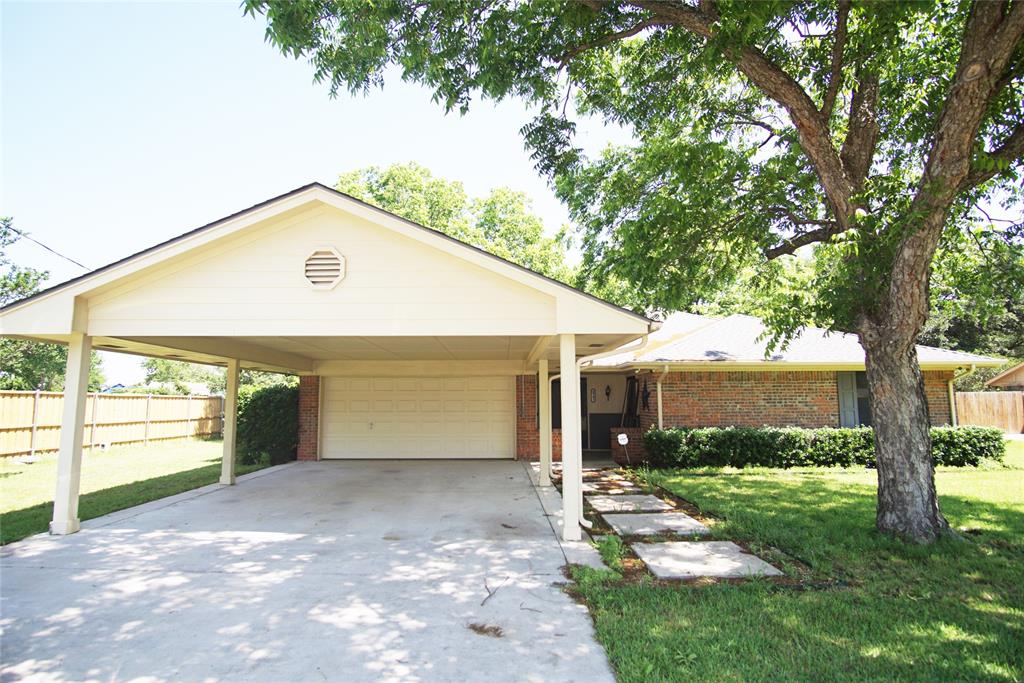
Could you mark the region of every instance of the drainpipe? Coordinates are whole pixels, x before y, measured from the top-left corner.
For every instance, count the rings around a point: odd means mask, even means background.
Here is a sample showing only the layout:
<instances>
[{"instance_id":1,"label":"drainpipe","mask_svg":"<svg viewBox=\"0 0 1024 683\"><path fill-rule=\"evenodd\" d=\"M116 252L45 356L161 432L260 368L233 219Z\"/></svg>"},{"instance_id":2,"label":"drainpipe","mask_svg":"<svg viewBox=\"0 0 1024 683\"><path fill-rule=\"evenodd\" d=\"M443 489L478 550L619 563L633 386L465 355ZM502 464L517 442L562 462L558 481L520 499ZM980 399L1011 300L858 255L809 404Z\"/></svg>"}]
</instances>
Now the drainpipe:
<instances>
[{"instance_id":1,"label":"drainpipe","mask_svg":"<svg viewBox=\"0 0 1024 683\"><path fill-rule=\"evenodd\" d=\"M947 381L948 397L950 408L951 424L954 428L958 426L958 421L955 400L955 395L954 382L959 379L964 378L974 373L977 369L975 364L971 364L966 370L960 374L954 373L954 377Z\"/></svg>"},{"instance_id":2,"label":"drainpipe","mask_svg":"<svg viewBox=\"0 0 1024 683\"><path fill-rule=\"evenodd\" d=\"M649 335L661 328L661 322L653 322L649 324L648 332L642 336L636 346L628 348L621 348L581 357L576 360L578 374L581 373L584 365L590 365L595 361L607 357L629 352L636 353L646 348L649 342ZM583 517L583 496L582 487L580 487L579 515L578 523L588 530L594 525ZM579 450L577 454L582 470L582 443L580 443Z\"/></svg>"},{"instance_id":3,"label":"drainpipe","mask_svg":"<svg viewBox=\"0 0 1024 683\"><path fill-rule=\"evenodd\" d=\"M658 426L659 430L664 429L663 422L663 410L662 387L662 382L669 372L669 367L666 363L663 368L663 372L658 378L656 382L658 421Z\"/></svg>"}]
</instances>

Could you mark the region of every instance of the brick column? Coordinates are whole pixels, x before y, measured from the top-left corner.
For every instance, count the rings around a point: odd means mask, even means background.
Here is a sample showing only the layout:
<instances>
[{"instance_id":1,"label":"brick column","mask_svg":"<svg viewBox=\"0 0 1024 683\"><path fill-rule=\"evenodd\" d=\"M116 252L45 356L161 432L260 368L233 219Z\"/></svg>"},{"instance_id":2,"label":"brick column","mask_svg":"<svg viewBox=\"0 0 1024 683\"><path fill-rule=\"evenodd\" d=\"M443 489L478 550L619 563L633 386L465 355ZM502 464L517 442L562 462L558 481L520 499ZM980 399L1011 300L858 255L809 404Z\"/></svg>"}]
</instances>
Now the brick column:
<instances>
[{"instance_id":1,"label":"brick column","mask_svg":"<svg viewBox=\"0 0 1024 683\"><path fill-rule=\"evenodd\" d=\"M300 376L299 383L299 442L297 452L297 460L315 461L319 459L318 447L319 439L319 414L320 376Z\"/></svg>"},{"instance_id":2,"label":"brick column","mask_svg":"<svg viewBox=\"0 0 1024 683\"><path fill-rule=\"evenodd\" d=\"M539 434L537 396L537 375L518 375L516 379L516 459L521 460L527 460L534 461L539 460ZM561 429L552 429L552 461L557 462L561 461Z\"/></svg>"},{"instance_id":3,"label":"brick column","mask_svg":"<svg viewBox=\"0 0 1024 683\"><path fill-rule=\"evenodd\" d=\"M516 458L520 460L539 460L539 427L537 421L537 377L533 375L518 375L516 379Z\"/></svg>"}]
</instances>

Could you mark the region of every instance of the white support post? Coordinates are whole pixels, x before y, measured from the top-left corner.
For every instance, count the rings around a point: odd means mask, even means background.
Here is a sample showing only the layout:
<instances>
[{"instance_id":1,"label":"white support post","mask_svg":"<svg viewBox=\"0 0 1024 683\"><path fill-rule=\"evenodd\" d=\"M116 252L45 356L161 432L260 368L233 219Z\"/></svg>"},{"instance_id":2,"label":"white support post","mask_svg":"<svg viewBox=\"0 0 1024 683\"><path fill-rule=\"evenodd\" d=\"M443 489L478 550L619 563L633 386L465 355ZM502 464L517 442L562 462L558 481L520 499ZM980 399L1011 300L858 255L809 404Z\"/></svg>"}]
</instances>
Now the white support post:
<instances>
[{"instance_id":1,"label":"white support post","mask_svg":"<svg viewBox=\"0 0 1024 683\"><path fill-rule=\"evenodd\" d=\"M580 460L581 434L579 395L580 388L579 371L576 364L575 343L575 334L564 334L559 337L560 347L562 442L562 485L563 521L562 538L567 541L579 541L582 537L579 521L581 517L580 500L582 490L582 468Z\"/></svg>"},{"instance_id":2,"label":"white support post","mask_svg":"<svg viewBox=\"0 0 1024 683\"><path fill-rule=\"evenodd\" d=\"M65 380L63 410L61 424L53 518L50 527L50 534L64 535L74 533L80 529L78 510L86 401L90 367L91 337L81 333L72 333L69 340Z\"/></svg>"},{"instance_id":3,"label":"white support post","mask_svg":"<svg viewBox=\"0 0 1024 683\"><path fill-rule=\"evenodd\" d=\"M547 487L551 486L552 437L550 383L548 377L548 361L545 357L538 360L537 390L539 414L539 442L540 465L539 482L540 486Z\"/></svg>"},{"instance_id":4,"label":"white support post","mask_svg":"<svg viewBox=\"0 0 1024 683\"><path fill-rule=\"evenodd\" d=\"M239 360L230 358L227 365L226 382L226 389L224 402L222 470L220 480L221 485L235 485L235 454L237 415L237 404L239 377Z\"/></svg>"}]
</instances>

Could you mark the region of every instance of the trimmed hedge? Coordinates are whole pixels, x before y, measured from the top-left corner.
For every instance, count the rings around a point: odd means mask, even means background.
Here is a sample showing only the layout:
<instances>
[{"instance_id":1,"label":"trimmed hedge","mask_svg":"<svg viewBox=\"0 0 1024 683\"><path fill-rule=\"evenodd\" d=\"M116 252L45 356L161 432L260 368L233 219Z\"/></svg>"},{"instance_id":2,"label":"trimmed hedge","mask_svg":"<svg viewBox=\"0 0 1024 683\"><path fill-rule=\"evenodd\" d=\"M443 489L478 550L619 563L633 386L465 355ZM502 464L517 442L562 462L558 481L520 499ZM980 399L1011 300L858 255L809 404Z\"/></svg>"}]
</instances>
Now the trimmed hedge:
<instances>
[{"instance_id":1,"label":"trimmed hedge","mask_svg":"<svg viewBox=\"0 0 1024 683\"><path fill-rule=\"evenodd\" d=\"M298 440L298 411L299 391L296 385L277 384L263 387L244 387L240 390L237 420L237 450L239 462L243 464L256 464L268 456L270 464L279 464L295 459Z\"/></svg>"},{"instance_id":2,"label":"trimmed hedge","mask_svg":"<svg viewBox=\"0 0 1024 683\"><path fill-rule=\"evenodd\" d=\"M774 468L876 466L872 428L729 428L715 428L650 430L643 436L649 464L655 467L769 467ZM1001 430L984 427L939 427L931 429L933 459L936 465L961 466L977 466L983 459L1002 460L1005 453L1005 444Z\"/></svg>"}]
</instances>

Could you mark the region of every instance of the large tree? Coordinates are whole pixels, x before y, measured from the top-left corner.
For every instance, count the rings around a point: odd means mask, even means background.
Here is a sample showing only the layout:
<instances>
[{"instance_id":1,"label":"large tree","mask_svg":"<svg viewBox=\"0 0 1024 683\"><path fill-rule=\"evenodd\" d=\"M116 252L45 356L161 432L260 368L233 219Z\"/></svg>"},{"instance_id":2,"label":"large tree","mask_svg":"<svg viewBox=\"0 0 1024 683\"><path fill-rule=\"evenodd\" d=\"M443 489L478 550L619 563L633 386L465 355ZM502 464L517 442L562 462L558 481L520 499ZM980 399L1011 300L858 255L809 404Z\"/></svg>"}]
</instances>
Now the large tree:
<instances>
[{"instance_id":1,"label":"large tree","mask_svg":"<svg viewBox=\"0 0 1024 683\"><path fill-rule=\"evenodd\" d=\"M63 391L67 354L66 346L16 339L0 339L0 390L26 390ZM47 272L18 265L8 255L8 249L24 235L15 227L10 217L0 218L0 307L36 293L49 276ZM96 391L102 387L104 380L101 358L93 351L90 365L89 390Z\"/></svg>"},{"instance_id":2,"label":"large tree","mask_svg":"<svg viewBox=\"0 0 1024 683\"><path fill-rule=\"evenodd\" d=\"M549 174L584 232L589 276L626 278L661 307L678 306L728 282L746 266L773 273L773 262L807 245L817 245L813 287L777 297L772 324L791 331L808 322L857 333L865 350L878 460L878 530L927 543L949 530L936 499L926 403L914 344L928 314L931 261L944 236L960 229L975 205L1001 190L1012 204L1024 149L1024 0L909 2L751 2L740 0L678 0L494 2L451 0L361 2L338 0L245 0L246 11L268 16L268 38L288 54L311 58L317 79L358 93L383 82L385 75L400 70L402 78L427 85L444 107L465 110L479 97L519 97L540 111L522 130L541 170ZM632 129L636 142L589 159L574 138L579 115L594 115Z\"/></svg>"},{"instance_id":3,"label":"large tree","mask_svg":"<svg viewBox=\"0 0 1024 683\"><path fill-rule=\"evenodd\" d=\"M553 236L545 235L543 221L533 212L531 202L525 194L506 188L494 188L484 197L472 198L467 194L461 182L438 177L428 169L416 163L392 164L385 168L369 167L342 174L336 186L338 190L461 240L553 278L569 282L574 273L567 264L562 231Z\"/></svg>"}]
</instances>

